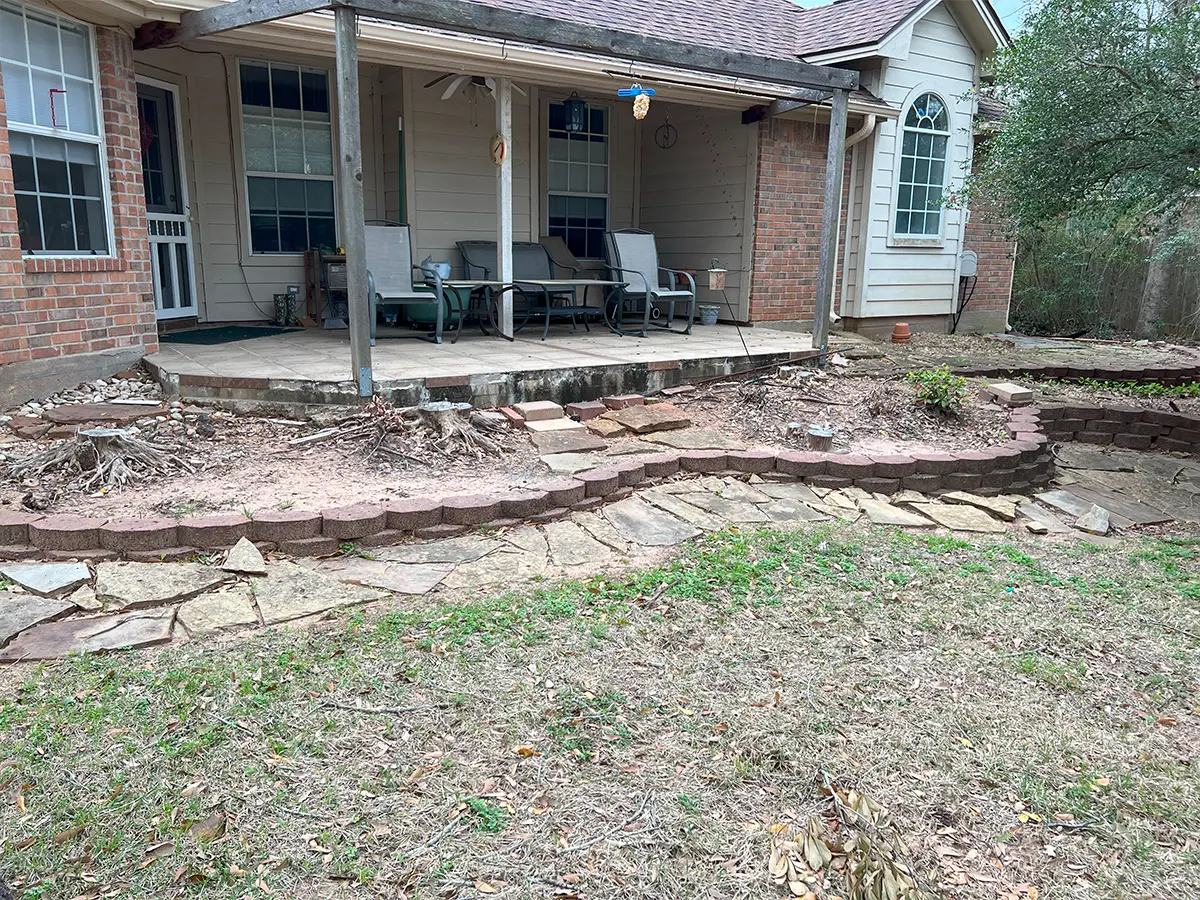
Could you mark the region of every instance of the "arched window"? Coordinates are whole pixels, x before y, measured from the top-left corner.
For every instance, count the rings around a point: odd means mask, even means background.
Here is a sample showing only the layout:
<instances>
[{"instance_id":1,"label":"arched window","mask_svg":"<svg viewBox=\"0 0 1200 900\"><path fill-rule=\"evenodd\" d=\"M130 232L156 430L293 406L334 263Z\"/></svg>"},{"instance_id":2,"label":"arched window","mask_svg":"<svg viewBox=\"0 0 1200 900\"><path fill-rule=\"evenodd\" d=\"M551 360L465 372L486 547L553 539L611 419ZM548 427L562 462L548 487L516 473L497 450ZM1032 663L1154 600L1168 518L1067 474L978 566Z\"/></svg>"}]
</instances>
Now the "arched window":
<instances>
[{"instance_id":1,"label":"arched window","mask_svg":"<svg viewBox=\"0 0 1200 900\"><path fill-rule=\"evenodd\" d=\"M945 193L950 132L949 112L943 100L934 93L925 93L918 97L907 112L903 128L895 233L902 237L936 237L940 235L943 211L942 200Z\"/></svg>"}]
</instances>

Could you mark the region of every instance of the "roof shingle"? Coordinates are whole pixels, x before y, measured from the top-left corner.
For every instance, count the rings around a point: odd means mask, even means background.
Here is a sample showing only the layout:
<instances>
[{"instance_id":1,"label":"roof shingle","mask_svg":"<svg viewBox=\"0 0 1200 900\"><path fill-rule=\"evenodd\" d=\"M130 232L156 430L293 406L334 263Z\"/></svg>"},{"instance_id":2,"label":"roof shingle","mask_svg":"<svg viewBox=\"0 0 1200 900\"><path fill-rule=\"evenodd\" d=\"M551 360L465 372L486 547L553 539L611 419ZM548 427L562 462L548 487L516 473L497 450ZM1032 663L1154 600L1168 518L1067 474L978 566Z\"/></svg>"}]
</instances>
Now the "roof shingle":
<instances>
[{"instance_id":1,"label":"roof shingle","mask_svg":"<svg viewBox=\"0 0 1200 900\"><path fill-rule=\"evenodd\" d=\"M833 50L871 45L883 39L891 30L925 2L925 0L838 0L830 5L800 10L794 27L795 37L793 49L796 54L803 57Z\"/></svg>"}]
</instances>

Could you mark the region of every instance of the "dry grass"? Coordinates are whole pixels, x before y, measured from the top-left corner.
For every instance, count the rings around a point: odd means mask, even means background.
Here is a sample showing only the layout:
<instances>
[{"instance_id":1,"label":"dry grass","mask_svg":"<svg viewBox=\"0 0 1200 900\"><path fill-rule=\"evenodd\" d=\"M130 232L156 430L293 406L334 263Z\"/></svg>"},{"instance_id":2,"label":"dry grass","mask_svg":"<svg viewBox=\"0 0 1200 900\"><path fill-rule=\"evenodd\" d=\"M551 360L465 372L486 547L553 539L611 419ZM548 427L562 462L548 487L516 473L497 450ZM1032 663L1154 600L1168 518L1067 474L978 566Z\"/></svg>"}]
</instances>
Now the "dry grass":
<instances>
[{"instance_id":1,"label":"dry grass","mask_svg":"<svg viewBox=\"0 0 1200 900\"><path fill-rule=\"evenodd\" d=\"M720 534L681 550L677 559L653 571L551 585L478 602L416 603L381 614L357 614L307 632L280 630L231 641L10 671L0 718L1 866L27 897L241 897L769 897L770 825L801 822L823 806L822 770L888 804L923 878L943 897L1093 898L1200 896L1197 676L1197 549L1185 542L1142 541L1117 552L1078 543L969 544L952 538L839 527L791 533ZM841 894L835 877L821 896Z\"/></svg>"}]
</instances>

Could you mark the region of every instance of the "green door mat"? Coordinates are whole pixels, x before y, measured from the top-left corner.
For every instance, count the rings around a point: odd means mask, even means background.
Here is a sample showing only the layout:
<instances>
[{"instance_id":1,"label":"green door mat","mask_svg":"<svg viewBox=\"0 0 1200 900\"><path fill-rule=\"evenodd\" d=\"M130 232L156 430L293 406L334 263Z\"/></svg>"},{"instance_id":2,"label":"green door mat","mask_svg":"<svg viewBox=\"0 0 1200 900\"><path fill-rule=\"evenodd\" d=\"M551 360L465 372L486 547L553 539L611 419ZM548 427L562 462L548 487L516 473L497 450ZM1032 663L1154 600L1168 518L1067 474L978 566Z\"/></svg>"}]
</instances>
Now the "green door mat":
<instances>
[{"instance_id":1,"label":"green door mat","mask_svg":"<svg viewBox=\"0 0 1200 900\"><path fill-rule=\"evenodd\" d=\"M266 326L227 325L208 328L201 328L160 334L159 343L174 343L204 345L213 345L294 332L303 331L303 328L289 328Z\"/></svg>"}]
</instances>

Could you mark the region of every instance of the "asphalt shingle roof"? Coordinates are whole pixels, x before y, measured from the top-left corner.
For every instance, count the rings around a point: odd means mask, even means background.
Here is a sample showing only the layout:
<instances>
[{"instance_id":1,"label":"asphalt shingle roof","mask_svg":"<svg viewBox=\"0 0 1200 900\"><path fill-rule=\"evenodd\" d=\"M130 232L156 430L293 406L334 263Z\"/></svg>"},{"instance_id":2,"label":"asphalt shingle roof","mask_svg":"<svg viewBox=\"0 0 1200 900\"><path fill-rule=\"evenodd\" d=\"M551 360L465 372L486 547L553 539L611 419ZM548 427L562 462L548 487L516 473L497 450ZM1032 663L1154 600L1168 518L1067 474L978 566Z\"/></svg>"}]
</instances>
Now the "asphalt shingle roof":
<instances>
[{"instance_id":1,"label":"asphalt shingle roof","mask_svg":"<svg viewBox=\"0 0 1200 900\"><path fill-rule=\"evenodd\" d=\"M923 4L925 0L839 0L831 5L800 10L794 29L793 52L802 57L838 49L871 45L884 38L895 26Z\"/></svg>"}]
</instances>

